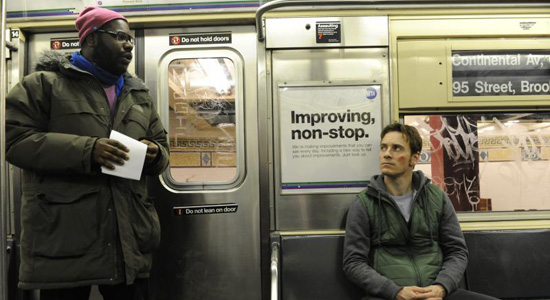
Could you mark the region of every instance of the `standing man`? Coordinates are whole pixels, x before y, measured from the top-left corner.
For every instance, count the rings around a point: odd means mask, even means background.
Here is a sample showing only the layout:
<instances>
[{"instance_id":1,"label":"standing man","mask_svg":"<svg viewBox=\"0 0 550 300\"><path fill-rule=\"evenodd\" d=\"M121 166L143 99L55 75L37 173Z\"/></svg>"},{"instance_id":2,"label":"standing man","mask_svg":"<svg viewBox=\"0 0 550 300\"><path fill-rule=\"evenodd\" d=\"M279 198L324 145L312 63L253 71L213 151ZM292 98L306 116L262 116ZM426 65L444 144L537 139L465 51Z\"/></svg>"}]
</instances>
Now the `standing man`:
<instances>
[{"instance_id":1,"label":"standing man","mask_svg":"<svg viewBox=\"0 0 550 300\"><path fill-rule=\"evenodd\" d=\"M384 128L381 134L380 163L381 175L373 176L367 189L361 192L350 208L347 219L343 267L348 278L363 289L367 295L367 299L408 300L412 299L487 300L494 298L457 288L466 268L468 254L465 242L456 214L448 196L426 178L421 171L412 172L421 153L422 141L416 129L410 126L394 123Z\"/></svg>"},{"instance_id":2,"label":"standing man","mask_svg":"<svg viewBox=\"0 0 550 300\"><path fill-rule=\"evenodd\" d=\"M134 41L125 17L113 11L89 6L81 12L76 21L82 50L67 57L53 52L45 53L36 67L37 71L27 76L11 90L7 97L7 160L22 169L22 210L21 259L19 287L26 289L41 289L40 300L63 299L88 299L91 285L99 285L99 290L105 299L147 299L147 282L152 264L152 252L160 243L160 224L153 204L147 196L146 175L159 175L167 168L169 159L166 135L149 93L143 82L126 72L131 59ZM141 180L137 181L103 174L100 167L115 169L129 159L127 146L108 138L113 129L148 145Z\"/></svg>"}]
</instances>

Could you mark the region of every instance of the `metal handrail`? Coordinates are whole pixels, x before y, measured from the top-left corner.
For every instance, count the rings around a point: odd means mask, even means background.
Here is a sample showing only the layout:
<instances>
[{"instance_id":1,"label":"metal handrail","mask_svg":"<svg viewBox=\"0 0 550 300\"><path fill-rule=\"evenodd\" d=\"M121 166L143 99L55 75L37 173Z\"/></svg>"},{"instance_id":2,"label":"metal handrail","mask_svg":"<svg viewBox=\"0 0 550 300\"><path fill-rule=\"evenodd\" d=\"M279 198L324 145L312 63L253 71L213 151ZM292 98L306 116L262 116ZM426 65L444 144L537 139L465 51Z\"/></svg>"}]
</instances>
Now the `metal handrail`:
<instances>
[{"instance_id":1,"label":"metal handrail","mask_svg":"<svg viewBox=\"0 0 550 300\"><path fill-rule=\"evenodd\" d=\"M6 152L5 139L5 109L6 111L5 104L7 81L6 72L6 0L1 0L1 15L0 38L0 50L1 54L0 67L0 148L0 272L0 300L8 300L7 285L7 265L7 227L8 214L7 183L7 172L5 156Z\"/></svg>"},{"instance_id":2,"label":"metal handrail","mask_svg":"<svg viewBox=\"0 0 550 300\"><path fill-rule=\"evenodd\" d=\"M264 29L262 20L265 13L278 8L299 7L323 7L332 6L332 10L344 10L356 7L379 10L388 9L422 8L427 9L445 9L468 8L528 8L532 7L541 8L550 8L550 3L541 1L534 1L526 0L520 1L516 0L512 1L488 1L481 3L472 0L468 1L445 0L433 1L427 0L419 1L368 0L317 0L313 1L309 0L275 0L267 3L258 8L255 18L256 20L257 36L258 42L263 42L265 39Z\"/></svg>"},{"instance_id":3,"label":"metal handrail","mask_svg":"<svg viewBox=\"0 0 550 300\"><path fill-rule=\"evenodd\" d=\"M273 242L271 246L271 300L279 300L279 243L277 242Z\"/></svg>"}]
</instances>

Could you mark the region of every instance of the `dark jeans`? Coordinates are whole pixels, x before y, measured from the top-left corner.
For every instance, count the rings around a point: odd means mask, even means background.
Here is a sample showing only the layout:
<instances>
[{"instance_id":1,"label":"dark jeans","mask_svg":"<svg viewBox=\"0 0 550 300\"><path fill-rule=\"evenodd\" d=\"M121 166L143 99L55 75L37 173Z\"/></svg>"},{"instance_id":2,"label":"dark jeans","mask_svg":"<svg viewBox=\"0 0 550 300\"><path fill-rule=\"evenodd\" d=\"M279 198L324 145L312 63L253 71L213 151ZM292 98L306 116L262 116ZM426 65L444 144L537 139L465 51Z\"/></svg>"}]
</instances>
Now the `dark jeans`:
<instances>
[{"instance_id":1,"label":"dark jeans","mask_svg":"<svg viewBox=\"0 0 550 300\"><path fill-rule=\"evenodd\" d=\"M149 298L148 279L136 279L133 285L120 284L118 285L99 285L98 288L104 300L148 300ZM40 290L40 300L88 300L91 292L91 286L84 286L82 287L64 289L48 289Z\"/></svg>"},{"instance_id":2,"label":"dark jeans","mask_svg":"<svg viewBox=\"0 0 550 300\"><path fill-rule=\"evenodd\" d=\"M444 298L444 300L496 300L499 298L496 298L482 294L462 289L461 290L460 288L455 291ZM372 297L367 297L363 299L372 300L382 300L384 299Z\"/></svg>"}]
</instances>

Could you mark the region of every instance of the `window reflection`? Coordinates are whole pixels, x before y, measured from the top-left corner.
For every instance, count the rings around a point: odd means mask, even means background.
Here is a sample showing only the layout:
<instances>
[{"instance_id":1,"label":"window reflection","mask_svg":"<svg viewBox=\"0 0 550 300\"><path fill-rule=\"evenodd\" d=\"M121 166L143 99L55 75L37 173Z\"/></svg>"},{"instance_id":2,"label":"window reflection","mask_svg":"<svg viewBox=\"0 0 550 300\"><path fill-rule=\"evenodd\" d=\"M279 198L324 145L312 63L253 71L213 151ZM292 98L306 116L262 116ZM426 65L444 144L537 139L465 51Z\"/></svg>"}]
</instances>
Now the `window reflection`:
<instances>
[{"instance_id":1,"label":"window reflection","mask_svg":"<svg viewBox=\"0 0 550 300\"><path fill-rule=\"evenodd\" d=\"M504 211L527 210L546 210L550 208L550 113L525 113L523 114L479 114L457 115L427 115L405 116L404 120L406 124L416 127L423 138L423 149L417 169L421 170L431 178L434 183L438 185L448 193L457 211Z\"/></svg>"},{"instance_id":2,"label":"window reflection","mask_svg":"<svg viewBox=\"0 0 550 300\"><path fill-rule=\"evenodd\" d=\"M170 171L174 180L181 183L212 183L229 182L235 179L237 175L237 159L235 95L234 64L229 58L197 58L195 59L181 59L172 61L168 67L170 112L169 116L170 158Z\"/></svg>"}]
</instances>

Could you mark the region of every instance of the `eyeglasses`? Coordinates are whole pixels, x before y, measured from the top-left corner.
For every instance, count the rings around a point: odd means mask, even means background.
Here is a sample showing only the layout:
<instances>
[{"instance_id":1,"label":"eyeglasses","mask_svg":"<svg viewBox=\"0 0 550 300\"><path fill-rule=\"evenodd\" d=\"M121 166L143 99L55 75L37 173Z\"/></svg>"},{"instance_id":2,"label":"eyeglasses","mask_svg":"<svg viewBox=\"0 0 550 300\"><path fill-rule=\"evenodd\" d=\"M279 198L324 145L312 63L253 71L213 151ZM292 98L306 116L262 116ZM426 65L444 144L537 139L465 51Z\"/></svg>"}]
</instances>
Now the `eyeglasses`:
<instances>
[{"instance_id":1,"label":"eyeglasses","mask_svg":"<svg viewBox=\"0 0 550 300\"><path fill-rule=\"evenodd\" d=\"M112 35L116 37L117 41L122 42L128 42L132 44L135 44L135 38L128 34L124 32L120 31L114 31L104 30L98 29L97 32L107 33Z\"/></svg>"}]
</instances>

